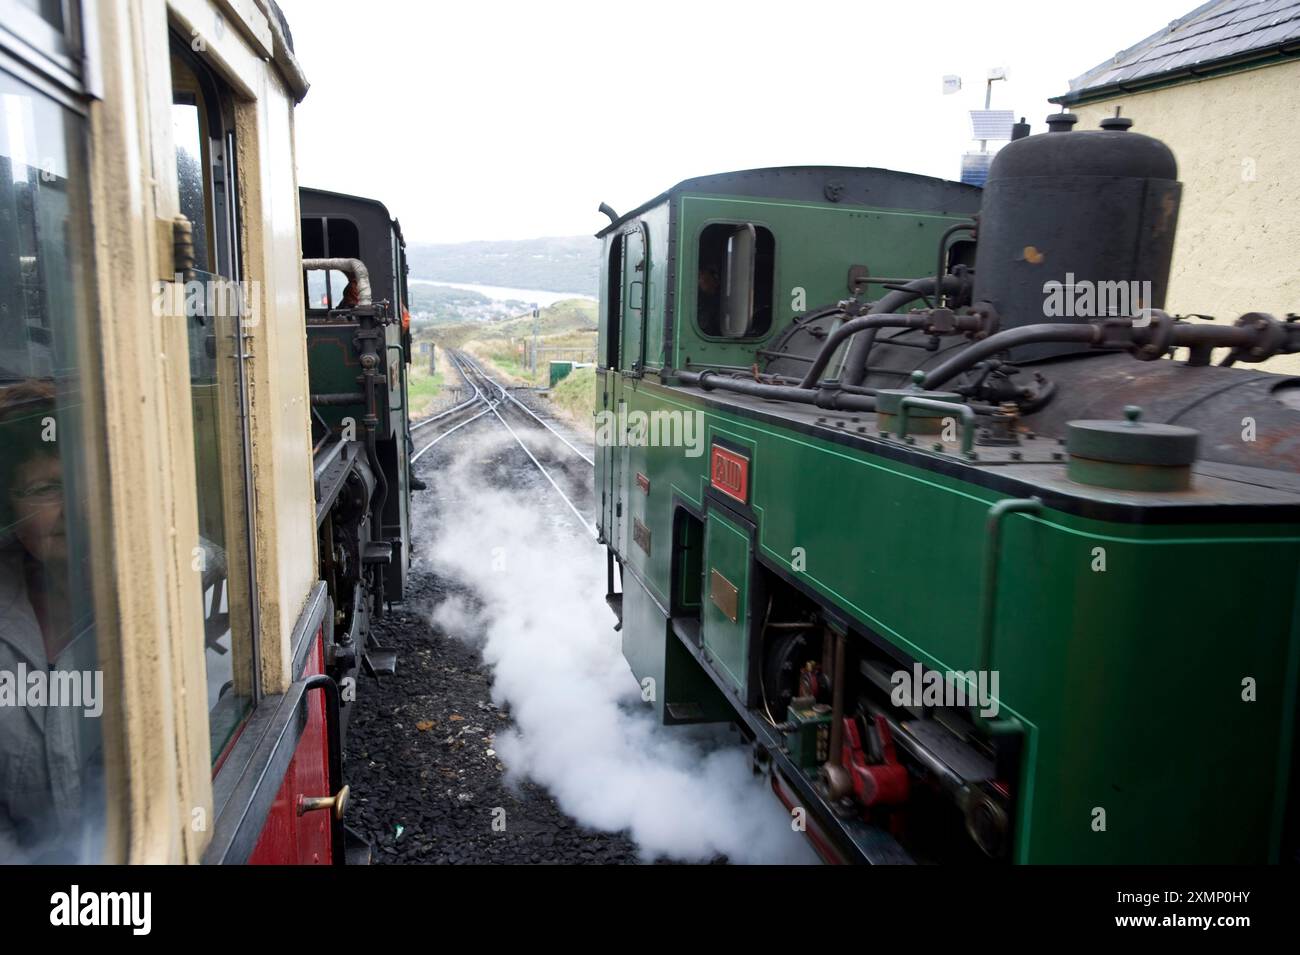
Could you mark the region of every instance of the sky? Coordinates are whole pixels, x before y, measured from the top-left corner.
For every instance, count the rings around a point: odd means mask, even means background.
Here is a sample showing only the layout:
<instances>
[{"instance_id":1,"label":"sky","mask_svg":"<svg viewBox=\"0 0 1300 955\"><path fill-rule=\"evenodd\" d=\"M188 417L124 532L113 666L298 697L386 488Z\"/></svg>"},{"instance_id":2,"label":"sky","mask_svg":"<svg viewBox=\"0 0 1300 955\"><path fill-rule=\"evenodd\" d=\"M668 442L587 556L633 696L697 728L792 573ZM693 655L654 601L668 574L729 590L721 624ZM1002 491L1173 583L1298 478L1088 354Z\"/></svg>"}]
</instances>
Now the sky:
<instances>
[{"instance_id":1,"label":"sky","mask_svg":"<svg viewBox=\"0 0 1300 955\"><path fill-rule=\"evenodd\" d=\"M1068 81L1198 7L1197 0L1092 0L1088 3L922 0L901 3L866 0L659 0L655 3L487 0L280 0L311 88L296 114L299 184L378 198L401 220L408 242L452 242L594 233L608 221L596 209L603 200L623 213L686 178L744 168L809 164L873 166L957 179L962 152L975 149L967 111L982 108L989 68L1005 68L1008 79L993 84L992 108L1012 109L1042 133L1052 97L1068 90ZM962 91L944 96L942 79L950 73L962 77Z\"/></svg>"}]
</instances>

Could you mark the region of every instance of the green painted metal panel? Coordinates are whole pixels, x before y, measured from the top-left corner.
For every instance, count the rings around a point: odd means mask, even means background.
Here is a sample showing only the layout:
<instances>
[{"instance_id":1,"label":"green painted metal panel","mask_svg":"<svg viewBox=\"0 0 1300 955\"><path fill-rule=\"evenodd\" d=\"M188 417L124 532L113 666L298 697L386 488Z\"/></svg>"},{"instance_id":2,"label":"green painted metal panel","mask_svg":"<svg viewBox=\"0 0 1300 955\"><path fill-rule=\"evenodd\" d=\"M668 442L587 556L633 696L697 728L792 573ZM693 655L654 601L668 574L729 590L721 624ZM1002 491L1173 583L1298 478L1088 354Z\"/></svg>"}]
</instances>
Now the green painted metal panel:
<instances>
[{"instance_id":1,"label":"green painted metal panel","mask_svg":"<svg viewBox=\"0 0 1300 955\"><path fill-rule=\"evenodd\" d=\"M1278 845L1292 741L1300 635L1295 596L1300 575L1300 526L1115 524L1046 509L1041 516L1013 515L1005 522L993 656L1003 714L1019 718L1028 736L1017 829L1017 861L1265 861ZM699 412L705 433L752 445L751 484L760 555L841 612L931 668L965 670L977 667L981 569L987 510L1001 495L961 479L711 407L697 394L640 380L626 390L631 408ZM651 485L637 511L657 539L670 535L674 498L700 508L708 481L707 454L692 456L686 448L633 449ZM709 600L706 579L703 604L705 643L738 687L743 680L739 638ZM743 544L736 525L709 512L706 568L736 558ZM622 549L665 603L671 589L669 556L642 557ZM1093 831L1096 808L1106 809L1107 832ZM1255 702L1242 701L1242 680L1257 684ZM792 569L796 546L807 556L803 572ZM1098 546L1105 549L1106 571L1093 571ZM1214 822L1231 805L1231 825ZM1197 577L1213 567L1211 587ZM1230 594L1251 594L1250 601L1228 600Z\"/></svg>"},{"instance_id":2,"label":"green painted metal panel","mask_svg":"<svg viewBox=\"0 0 1300 955\"><path fill-rule=\"evenodd\" d=\"M549 364L549 386L552 388L561 380L567 377L572 371L574 366L574 362L570 360L552 360Z\"/></svg>"},{"instance_id":3,"label":"green painted metal panel","mask_svg":"<svg viewBox=\"0 0 1300 955\"><path fill-rule=\"evenodd\" d=\"M965 218L918 212L732 197L681 196L678 223L677 313L674 330L673 366L721 364L749 366L755 349L762 347L803 311L842 300L848 296L847 277L851 265L866 265L874 276L909 276L933 274L939 236L948 226ZM713 222L748 222L771 229L776 243L774 314L771 330L759 339L741 342L712 339L700 332L696 323L696 292L699 269L697 241L701 230ZM875 286L868 298L873 299L884 293Z\"/></svg>"},{"instance_id":4,"label":"green painted metal panel","mask_svg":"<svg viewBox=\"0 0 1300 955\"><path fill-rule=\"evenodd\" d=\"M721 671L743 699L747 692L750 616L749 596L751 555L749 532L716 509L710 509L705 524L705 543L704 578L702 582L702 643L706 659ZM731 597L732 604L727 606L727 596L719 596L720 590Z\"/></svg>"},{"instance_id":5,"label":"green painted metal panel","mask_svg":"<svg viewBox=\"0 0 1300 955\"><path fill-rule=\"evenodd\" d=\"M671 630L670 622L654 599L635 577L629 575L625 580L623 607L622 651L641 689L642 698L653 705L657 716L665 723L709 722L731 719L732 708L708 676Z\"/></svg>"}]
</instances>

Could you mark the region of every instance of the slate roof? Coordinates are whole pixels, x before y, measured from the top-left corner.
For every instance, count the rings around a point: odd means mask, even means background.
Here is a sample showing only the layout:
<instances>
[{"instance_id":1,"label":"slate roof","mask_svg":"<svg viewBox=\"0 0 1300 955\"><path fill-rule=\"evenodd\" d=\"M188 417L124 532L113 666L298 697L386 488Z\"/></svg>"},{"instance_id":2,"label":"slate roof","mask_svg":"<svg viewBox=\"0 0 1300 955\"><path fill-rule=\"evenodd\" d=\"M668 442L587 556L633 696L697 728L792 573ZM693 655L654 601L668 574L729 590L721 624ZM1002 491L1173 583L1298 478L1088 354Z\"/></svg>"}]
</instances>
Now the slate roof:
<instances>
[{"instance_id":1,"label":"slate roof","mask_svg":"<svg viewBox=\"0 0 1300 955\"><path fill-rule=\"evenodd\" d=\"M1069 92L1051 101L1068 105L1110 91L1126 91L1182 76L1191 76L1233 63L1245 63L1276 55L1300 55L1300 0L1210 0L1161 30L1070 81Z\"/></svg>"}]
</instances>

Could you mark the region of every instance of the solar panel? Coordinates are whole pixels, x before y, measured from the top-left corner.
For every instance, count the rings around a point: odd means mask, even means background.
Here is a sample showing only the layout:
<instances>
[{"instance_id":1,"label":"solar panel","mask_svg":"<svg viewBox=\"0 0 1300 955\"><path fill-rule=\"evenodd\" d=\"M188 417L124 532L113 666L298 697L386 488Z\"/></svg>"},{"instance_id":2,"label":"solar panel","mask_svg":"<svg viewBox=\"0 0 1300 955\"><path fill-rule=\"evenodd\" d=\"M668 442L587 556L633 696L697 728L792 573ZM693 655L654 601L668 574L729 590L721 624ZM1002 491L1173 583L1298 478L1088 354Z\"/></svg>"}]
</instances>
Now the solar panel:
<instances>
[{"instance_id":1,"label":"solar panel","mask_svg":"<svg viewBox=\"0 0 1300 955\"><path fill-rule=\"evenodd\" d=\"M985 184L993 157L992 153L969 152L962 155L960 181L967 184L981 186Z\"/></svg>"},{"instance_id":2,"label":"solar panel","mask_svg":"<svg viewBox=\"0 0 1300 955\"><path fill-rule=\"evenodd\" d=\"M972 110L970 113L974 139L981 140L1010 140L1014 118L1014 112L1010 110Z\"/></svg>"}]
</instances>

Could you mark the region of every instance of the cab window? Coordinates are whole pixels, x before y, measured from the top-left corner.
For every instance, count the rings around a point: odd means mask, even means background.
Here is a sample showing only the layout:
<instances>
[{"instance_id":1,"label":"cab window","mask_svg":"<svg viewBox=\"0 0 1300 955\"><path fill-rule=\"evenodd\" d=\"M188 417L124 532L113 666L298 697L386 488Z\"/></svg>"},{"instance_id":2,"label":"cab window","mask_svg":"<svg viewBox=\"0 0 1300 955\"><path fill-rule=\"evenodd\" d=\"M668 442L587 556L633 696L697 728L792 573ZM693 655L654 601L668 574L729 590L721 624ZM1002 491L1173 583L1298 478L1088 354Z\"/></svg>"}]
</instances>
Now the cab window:
<instances>
[{"instance_id":1,"label":"cab window","mask_svg":"<svg viewBox=\"0 0 1300 955\"><path fill-rule=\"evenodd\" d=\"M774 290L775 241L770 229L750 223L715 223L705 227L699 235L696 310L698 328L707 336L732 339L760 338L771 328Z\"/></svg>"}]
</instances>

